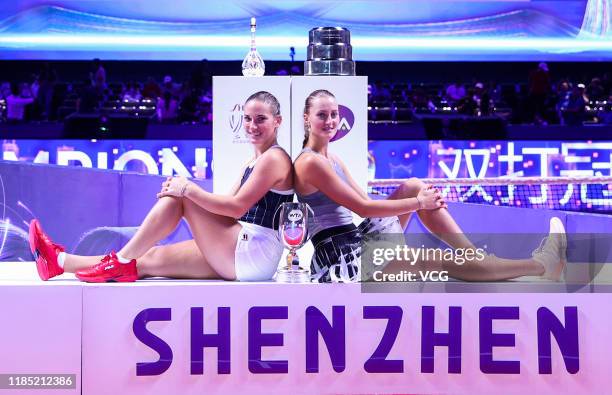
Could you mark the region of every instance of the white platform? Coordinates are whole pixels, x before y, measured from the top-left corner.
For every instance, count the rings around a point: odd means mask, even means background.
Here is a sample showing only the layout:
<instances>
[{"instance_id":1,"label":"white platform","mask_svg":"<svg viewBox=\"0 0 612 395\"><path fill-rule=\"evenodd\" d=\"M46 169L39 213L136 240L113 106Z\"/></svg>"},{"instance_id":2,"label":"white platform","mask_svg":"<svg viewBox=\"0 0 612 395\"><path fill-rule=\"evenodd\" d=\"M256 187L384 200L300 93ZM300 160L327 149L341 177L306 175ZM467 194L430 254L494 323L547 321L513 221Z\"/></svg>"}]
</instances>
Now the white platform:
<instances>
[{"instance_id":1,"label":"white platform","mask_svg":"<svg viewBox=\"0 0 612 395\"><path fill-rule=\"evenodd\" d=\"M516 282L478 284L458 282L443 284L417 284L411 290L399 285L370 293L359 284L289 284L186 280L152 279L125 284L83 284L68 273L46 282L39 281L33 262L0 263L0 307L4 317L0 330L0 373L29 374L77 374L77 387L73 390L54 390L53 394L212 394L417 393L444 393L471 394L488 389L507 394L524 394L526 388L537 394L596 393L612 384L607 368L612 365L612 344L608 340L612 316L609 312L610 294L571 294L546 290L540 293L542 283L523 283L534 292L519 294ZM543 375L538 373L538 311L544 306L563 322L567 308L578 308L580 343L580 371L574 375L567 372L560 352L553 339L553 375ZM520 360L521 375L482 374L479 364L481 352L479 329L480 310L490 306L510 306L520 310L519 319L501 321L494 326L496 332L514 334L516 346L495 348L496 359ZM434 307L436 332L448 332L450 306L461 307L462 374L448 374L447 347L435 347L435 373L420 373L421 338L423 309L427 306ZM382 305L401 309L401 325L387 359L403 360L404 373L368 373L363 367L381 341L388 319L365 319L365 308L378 310ZM204 359L204 374L191 374L192 338L218 332L219 308L227 309L229 316L231 374L217 374L217 349L195 349ZM314 312L320 312L342 340L327 345L318 334L318 373L306 373L306 354L310 355L305 329ZM137 363L155 363L160 357L158 344L165 344L173 351L168 369L153 376L137 375ZM272 360L288 360L287 373L254 374L249 368L253 349L261 351L261 366L269 367ZM333 368L328 347L337 348L344 344L345 366L337 372ZM158 339L157 347L141 341L136 334L138 327ZM193 311L203 311L203 327L194 324ZM156 312L165 311L168 319L160 319ZM270 318L270 309L281 316ZM24 394L23 389L6 393Z\"/></svg>"}]
</instances>

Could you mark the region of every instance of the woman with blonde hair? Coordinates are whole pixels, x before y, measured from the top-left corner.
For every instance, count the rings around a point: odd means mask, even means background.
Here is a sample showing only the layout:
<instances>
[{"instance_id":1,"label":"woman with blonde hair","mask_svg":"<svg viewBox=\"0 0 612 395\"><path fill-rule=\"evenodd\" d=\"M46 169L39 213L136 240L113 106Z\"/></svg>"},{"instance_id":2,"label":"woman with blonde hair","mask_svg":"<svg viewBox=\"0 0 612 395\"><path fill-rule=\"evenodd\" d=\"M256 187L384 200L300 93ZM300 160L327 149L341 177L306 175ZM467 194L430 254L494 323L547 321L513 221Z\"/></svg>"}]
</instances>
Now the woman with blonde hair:
<instances>
[{"instance_id":1,"label":"woman with blonde hair","mask_svg":"<svg viewBox=\"0 0 612 395\"><path fill-rule=\"evenodd\" d=\"M295 188L298 200L309 204L315 213L309 225L315 250L311 263L312 280L320 282L351 282L367 278L368 270L361 274L361 243L364 235L375 236L382 233L403 233L412 215L415 211L422 223L433 233L454 249L477 249L463 233L448 211L446 203L438 190L414 178L407 180L386 200L372 200L361 190L340 158L329 151L329 143L336 133L339 121L338 104L334 95L326 90L316 90L306 98L303 115L304 119L305 137L302 151L294 162L295 176ZM470 281L495 281L529 275L539 276L556 281L560 280L565 264L565 238L563 226L557 217L551 220L551 234L530 259L509 260L487 255L482 260L472 259L461 265L442 259L418 262L416 267L427 265L428 270L446 270L452 277ZM353 225L353 212L366 219L358 226ZM398 269L396 263L388 266L386 270L393 271Z\"/></svg>"}]
</instances>

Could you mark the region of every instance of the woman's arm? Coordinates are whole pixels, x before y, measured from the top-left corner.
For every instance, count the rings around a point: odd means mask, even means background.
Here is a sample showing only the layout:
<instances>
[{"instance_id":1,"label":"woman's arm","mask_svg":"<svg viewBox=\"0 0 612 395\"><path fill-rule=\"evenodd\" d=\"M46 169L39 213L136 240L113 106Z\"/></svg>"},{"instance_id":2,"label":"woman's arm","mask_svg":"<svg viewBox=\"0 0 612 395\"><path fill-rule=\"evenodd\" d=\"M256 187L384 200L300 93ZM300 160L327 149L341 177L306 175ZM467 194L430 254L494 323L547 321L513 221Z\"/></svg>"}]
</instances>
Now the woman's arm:
<instances>
[{"instance_id":1,"label":"woman's arm","mask_svg":"<svg viewBox=\"0 0 612 395\"><path fill-rule=\"evenodd\" d=\"M255 158L252 158L242 167L240 173L240 178L235 183L230 190L229 195L232 196L236 195L236 194L240 188L241 179L247 167L251 164L254 159Z\"/></svg>"},{"instance_id":2,"label":"woman's arm","mask_svg":"<svg viewBox=\"0 0 612 395\"><path fill-rule=\"evenodd\" d=\"M295 170L297 175L302 181L311 185L319 190L332 200L354 212L361 217L385 217L399 215L414 211L423 208L421 203L415 198L411 198L392 200L371 200L356 191L339 177L330 166L325 159L312 155L305 154L295 164Z\"/></svg>"},{"instance_id":3,"label":"woman's arm","mask_svg":"<svg viewBox=\"0 0 612 395\"><path fill-rule=\"evenodd\" d=\"M366 192L361 189L360 187L351 175L346 166L340 159L337 155L332 155L332 160L336 162L342 169L347 179L348 184L350 185L352 189L362 196L362 197L367 200L371 200L370 199Z\"/></svg>"},{"instance_id":4,"label":"woman's arm","mask_svg":"<svg viewBox=\"0 0 612 395\"><path fill-rule=\"evenodd\" d=\"M216 214L233 218L239 218L243 215L272 188L279 182L285 179L287 175L291 170L289 160L281 150L270 150L260 158L248 179L235 195L218 195L205 191L192 182L186 181L181 185L181 177L176 177L168 181L168 191L162 191L157 197L170 196L182 196L192 201L206 210Z\"/></svg>"}]
</instances>

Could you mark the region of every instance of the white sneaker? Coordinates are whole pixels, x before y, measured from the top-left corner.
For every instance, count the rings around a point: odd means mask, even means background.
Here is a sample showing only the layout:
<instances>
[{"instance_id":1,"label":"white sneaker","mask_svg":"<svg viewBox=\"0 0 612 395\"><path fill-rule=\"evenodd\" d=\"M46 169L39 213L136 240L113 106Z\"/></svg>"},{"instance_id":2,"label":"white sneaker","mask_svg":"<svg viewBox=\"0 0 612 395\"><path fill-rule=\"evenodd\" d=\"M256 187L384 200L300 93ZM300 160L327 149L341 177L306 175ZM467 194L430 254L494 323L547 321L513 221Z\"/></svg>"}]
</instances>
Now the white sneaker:
<instances>
[{"instance_id":1,"label":"white sneaker","mask_svg":"<svg viewBox=\"0 0 612 395\"><path fill-rule=\"evenodd\" d=\"M552 217L550 220L549 235L541 241L540 245L532 254L533 259L542 265L545 270L541 277L553 281L563 281L566 264L567 239L564 225L558 217Z\"/></svg>"}]
</instances>

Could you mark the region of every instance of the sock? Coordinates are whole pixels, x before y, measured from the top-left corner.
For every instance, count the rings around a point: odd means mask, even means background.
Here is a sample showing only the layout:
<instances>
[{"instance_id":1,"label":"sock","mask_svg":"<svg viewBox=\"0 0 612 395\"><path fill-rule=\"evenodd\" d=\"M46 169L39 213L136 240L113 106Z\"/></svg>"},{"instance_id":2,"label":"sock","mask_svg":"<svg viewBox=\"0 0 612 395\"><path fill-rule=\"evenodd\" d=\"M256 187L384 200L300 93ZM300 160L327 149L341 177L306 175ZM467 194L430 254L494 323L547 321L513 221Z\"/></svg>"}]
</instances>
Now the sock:
<instances>
[{"instance_id":1,"label":"sock","mask_svg":"<svg viewBox=\"0 0 612 395\"><path fill-rule=\"evenodd\" d=\"M123 264L127 264L131 262L131 260L123 257L119 254L117 253L116 255L119 262L119 263Z\"/></svg>"},{"instance_id":2,"label":"sock","mask_svg":"<svg viewBox=\"0 0 612 395\"><path fill-rule=\"evenodd\" d=\"M60 252L57 257L57 262L59 267L63 269L64 268L64 264L66 256L66 253L64 252Z\"/></svg>"}]
</instances>

